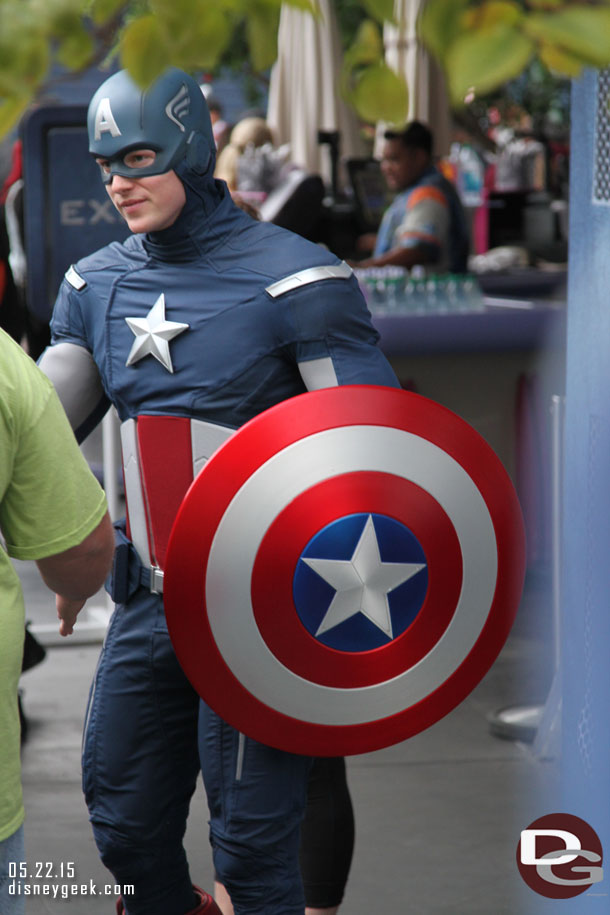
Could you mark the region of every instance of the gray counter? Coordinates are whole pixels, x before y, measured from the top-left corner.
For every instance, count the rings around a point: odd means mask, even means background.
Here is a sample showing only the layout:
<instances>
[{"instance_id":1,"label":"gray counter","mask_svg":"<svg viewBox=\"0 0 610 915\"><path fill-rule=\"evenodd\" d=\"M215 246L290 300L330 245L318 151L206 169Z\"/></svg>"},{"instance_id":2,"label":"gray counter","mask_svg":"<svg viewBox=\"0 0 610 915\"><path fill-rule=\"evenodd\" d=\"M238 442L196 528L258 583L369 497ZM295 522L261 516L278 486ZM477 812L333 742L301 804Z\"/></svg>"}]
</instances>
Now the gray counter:
<instances>
[{"instance_id":1,"label":"gray counter","mask_svg":"<svg viewBox=\"0 0 610 915\"><path fill-rule=\"evenodd\" d=\"M565 345L566 310L564 302L527 299L514 299L485 296L485 309L469 312L432 312L428 313L372 312L373 323L381 335L380 346L388 357L416 354L479 352L521 350L534 350Z\"/></svg>"}]
</instances>

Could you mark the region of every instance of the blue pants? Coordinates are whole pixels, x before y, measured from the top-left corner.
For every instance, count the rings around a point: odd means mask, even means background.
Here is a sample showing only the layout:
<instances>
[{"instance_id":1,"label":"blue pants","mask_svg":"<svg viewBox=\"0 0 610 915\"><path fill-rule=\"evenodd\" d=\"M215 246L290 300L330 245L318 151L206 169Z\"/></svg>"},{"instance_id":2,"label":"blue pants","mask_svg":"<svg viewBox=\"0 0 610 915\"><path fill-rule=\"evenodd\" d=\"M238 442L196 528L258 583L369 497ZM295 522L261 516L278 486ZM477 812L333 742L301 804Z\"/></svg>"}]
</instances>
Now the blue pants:
<instances>
[{"instance_id":1,"label":"blue pants","mask_svg":"<svg viewBox=\"0 0 610 915\"><path fill-rule=\"evenodd\" d=\"M111 622L92 687L86 723L83 756L83 786L98 849L117 884L134 884L135 894L124 899L129 915L183 915L195 906L183 841L191 796L202 770L210 809L210 833L216 871L232 897L236 915L303 915L305 905L298 863L299 828L305 807L310 758L281 752L241 736L201 702L180 669L169 640L161 599L140 588L126 605L118 605Z\"/></svg>"},{"instance_id":2,"label":"blue pants","mask_svg":"<svg viewBox=\"0 0 610 915\"><path fill-rule=\"evenodd\" d=\"M24 830L22 825L11 836L0 842L0 915L25 915L25 897L21 894L23 882L20 878L21 868L26 862L24 844Z\"/></svg>"}]
</instances>

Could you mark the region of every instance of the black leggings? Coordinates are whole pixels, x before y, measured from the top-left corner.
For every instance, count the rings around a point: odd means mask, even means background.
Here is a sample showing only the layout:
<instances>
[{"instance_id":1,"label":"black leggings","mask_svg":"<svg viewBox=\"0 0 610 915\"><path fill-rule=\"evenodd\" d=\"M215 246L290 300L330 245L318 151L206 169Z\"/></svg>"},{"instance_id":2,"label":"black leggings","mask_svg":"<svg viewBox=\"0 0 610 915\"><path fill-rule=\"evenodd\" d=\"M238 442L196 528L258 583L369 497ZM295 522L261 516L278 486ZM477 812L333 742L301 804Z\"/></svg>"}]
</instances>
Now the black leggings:
<instances>
[{"instance_id":1,"label":"black leggings","mask_svg":"<svg viewBox=\"0 0 610 915\"><path fill-rule=\"evenodd\" d=\"M300 864L304 885L307 907L320 908L338 906L342 900L351 864L354 842L354 816L346 778L345 759L339 758L315 758L309 778L306 812L301 831Z\"/></svg>"}]
</instances>

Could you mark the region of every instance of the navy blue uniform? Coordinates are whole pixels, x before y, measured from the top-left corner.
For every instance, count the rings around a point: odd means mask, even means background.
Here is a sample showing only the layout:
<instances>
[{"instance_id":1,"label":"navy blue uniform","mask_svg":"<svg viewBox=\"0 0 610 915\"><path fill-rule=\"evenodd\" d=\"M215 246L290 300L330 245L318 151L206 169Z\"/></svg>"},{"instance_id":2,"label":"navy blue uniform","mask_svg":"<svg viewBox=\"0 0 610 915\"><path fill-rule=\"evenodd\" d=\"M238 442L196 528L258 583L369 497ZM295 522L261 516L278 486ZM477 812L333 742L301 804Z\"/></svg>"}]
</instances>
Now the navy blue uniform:
<instances>
[{"instance_id":1,"label":"navy blue uniform","mask_svg":"<svg viewBox=\"0 0 610 915\"><path fill-rule=\"evenodd\" d=\"M379 349L366 306L350 270L327 251L277 227L254 221L234 205L224 186L217 183L205 204L188 192L186 207L171 228L111 245L74 265L62 285L52 320L52 347L64 365L73 361L78 380L71 379L65 397L75 425L87 430L112 402L125 425L144 415L188 417L229 432L272 405L310 389L348 383L396 385L395 376ZM84 786L98 848L118 883L135 883L137 895L124 899L129 915L182 915L192 901L191 883L182 844L189 803L201 767L210 807L210 831L216 871L229 890L237 915L303 915L304 903L297 852L311 759L266 747L235 732L199 700L177 664L167 633L161 595L147 588L147 561L122 534L130 560L114 590L122 596L111 622L92 689L84 745ZM59 360L45 357L41 365L61 387Z\"/></svg>"}]
</instances>

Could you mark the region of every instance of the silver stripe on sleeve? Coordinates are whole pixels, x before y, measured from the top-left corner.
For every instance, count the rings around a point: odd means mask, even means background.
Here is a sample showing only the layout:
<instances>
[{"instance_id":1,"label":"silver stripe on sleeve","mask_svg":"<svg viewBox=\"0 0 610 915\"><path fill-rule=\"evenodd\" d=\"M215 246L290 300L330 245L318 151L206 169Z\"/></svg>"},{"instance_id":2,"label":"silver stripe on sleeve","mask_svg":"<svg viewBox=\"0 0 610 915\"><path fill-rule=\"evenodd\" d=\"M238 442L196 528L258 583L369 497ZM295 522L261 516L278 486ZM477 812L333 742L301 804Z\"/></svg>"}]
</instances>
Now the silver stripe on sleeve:
<instances>
[{"instance_id":1,"label":"silver stripe on sleeve","mask_svg":"<svg viewBox=\"0 0 610 915\"><path fill-rule=\"evenodd\" d=\"M233 434L234 430L217 424L192 419L191 424L191 435L193 466L193 474L195 478L207 461L216 450Z\"/></svg>"},{"instance_id":2,"label":"silver stripe on sleeve","mask_svg":"<svg viewBox=\"0 0 610 915\"><path fill-rule=\"evenodd\" d=\"M322 265L305 269L282 279L268 286L265 291L271 296L275 298L302 286L323 280L330 279L348 279L352 274L352 268L343 261L339 265L335 266Z\"/></svg>"},{"instance_id":3,"label":"silver stripe on sleeve","mask_svg":"<svg viewBox=\"0 0 610 915\"><path fill-rule=\"evenodd\" d=\"M73 429L78 429L97 407L104 393L97 367L92 355L85 347L67 342L63 342L46 348L38 363L41 369L53 383Z\"/></svg>"},{"instance_id":4,"label":"silver stripe on sleeve","mask_svg":"<svg viewBox=\"0 0 610 915\"><path fill-rule=\"evenodd\" d=\"M87 284L83 277L81 277L75 269L74 266L71 266L65 274L65 278L70 285L74 288L79 291L83 289Z\"/></svg>"},{"instance_id":5,"label":"silver stripe on sleeve","mask_svg":"<svg viewBox=\"0 0 610 915\"><path fill-rule=\"evenodd\" d=\"M122 448L126 499L131 539L143 565L150 567L151 563L149 544L147 530L147 519L141 478L138 445L136 420L130 419L121 424L121 440Z\"/></svg>"},{"instance_id":6,"label":"silver stripe on sleeve","mask_svg":"<svg viewBox=\"0 0 610 915\"><path fill-rule=\"evenodd\" d=\"M304 361L297 364L304 383L308 391L317 390L330 387L338 386L338 381L333 363L329 356L312 360Z\"/></svg>"}]
</instances>

